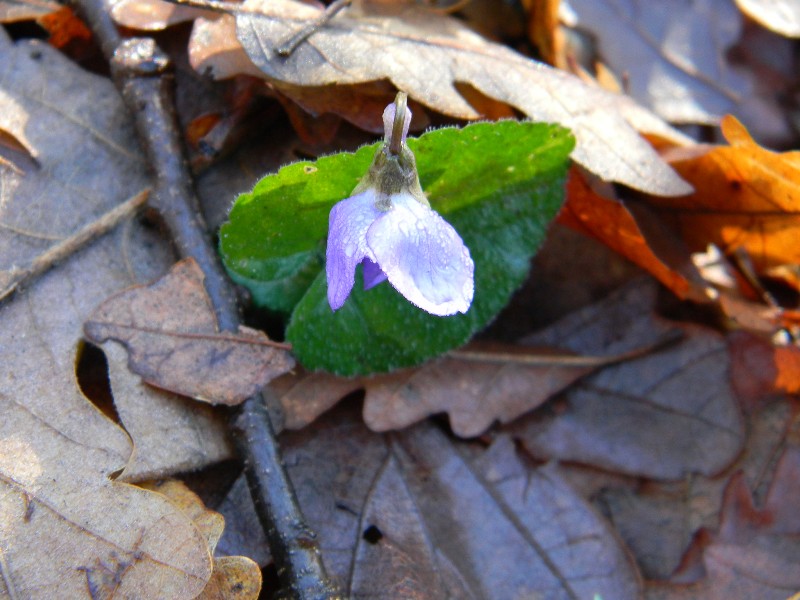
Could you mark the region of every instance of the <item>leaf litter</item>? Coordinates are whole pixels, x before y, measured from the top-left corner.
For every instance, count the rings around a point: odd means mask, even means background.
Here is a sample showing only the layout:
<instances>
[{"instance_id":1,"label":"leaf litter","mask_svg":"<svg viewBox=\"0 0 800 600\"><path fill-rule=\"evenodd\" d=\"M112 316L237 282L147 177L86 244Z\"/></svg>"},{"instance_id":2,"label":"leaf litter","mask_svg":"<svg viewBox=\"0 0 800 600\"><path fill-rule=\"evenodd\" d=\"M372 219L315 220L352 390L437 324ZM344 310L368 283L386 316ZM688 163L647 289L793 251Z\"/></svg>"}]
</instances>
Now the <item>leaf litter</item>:
<instances>
[{"instance_id":1,"label":"leaf litter","mask_svg":"<svg viewBox=\"0 0 800 600\"><path fill-rule=\"evenodd\" d=\"M610 429L602 419L621 424L622 440L631 454L666 445L666 428L643 427L640 417L646 416L652 424L661 418L662 410L656 406L653 414L645 411L632 420L616 419L613 409L604 411L594 430L585 423L575 431L594 433L600 458L595 462L578 453L577 459L585 464L549 464L543 467L539 461L565 456L547 446L534 448L521 437L510 437L493 429L478 442L456 441L427 423L395 433L378 435L367 431L359 421L352 399L301 432L286 434L284 439L291 446L288 458L293 477L301 491L301 502L309 514L323 514L312 523L334 544L326 546L325 559L333 564L356 597L384 596L387 589L401 594L406 590L414 597L424 597L427 589L436 593L449 590L459 597L497 597L496 590L506 590L524 580L520 564L511 559L495 568L510 577L499 584L482 571L497 562L495 556L473 561L474 556L486 556L477 539L494 541L492 548L505 552L508 546L519 549L519 554L527 557L537 542L543 551L536 556L553 560L534 562L542 581L556 581L554 595L580 589L580 582L570 581L571 570L586 575L582 561L587 547L585 537L572 538L564 547L577 549L570 554L574 562L562 561L564 553L558 554L561 544L543 546L543 537L534 537L519 545L518 537L525 527L514 519L546 519L530 528L544 535L555 521L564 526L556 535L588 533L589 538L602 549L592 548L596 555L609 560L605 570L596 588L609 590L604 597L640 597L643 591L639 570L648 577L671 581L646 584L646 595L653 598L740 597L743 589L759 597L787 597L797 589L797 582L790 580L796 564L796 526L792 504L785 499L796 498L796 471L784 465L793 463L798 441L796 401L779 398L794 389L792 348L777 352L762 340L757 343L732 339L730 347L741 349L737 360L750 359L757 353L756 362L732 363L736 394L748 389L741 385L747 370L763 378L746 392L751 394L751 404L745 404L748 437L739 460L724 459L735 445L729 439L721 452L711 451L711 460L697 461L696 449L683 453L660 471L640 460L642 468L624 472L647 473L646 477L624 477L586 464L608 464L608 449ZM135 450L140 450L141 463L135 468L136 451L125 463L125 457L131 455L131 445L119 429L103 419L81 398L84 408L67 417L75 398L66 403L63 390L73 390L72 369L74 345L78 339L80 324L97 300L132 284L151 279L163 272L171 259L165 255L148 265L154 255L152 238L137 225L114 230L85 250L91 260L70 258L55 270L6 299L0 307L0 326L11 349L0 343L0 351L10 355L16 350L26 350L31 343L33 330L40 339L43 325L69 322L70 331L48 356L33 368L20 358L9 364L16 380L38 381L35 393L27 393L33 388L28 384L20 397L41 400L52 395L38 391L48 386L59 387L59 404L47 400L37 415L60 421L69 421L73 429L67 431L77 440L84 440L78 434L91 437L94 450L113 446L114 467L104 466L114 476L125 466L122 477L134 480L200 467L228 455L224 446L217 443L225 437L219 417L210 407L172 396L140 382L137 376L123 372L124 355L114 342L107 342L105 347L110 368L127 377L127 383L118 385L115 396L128 396L138 404L137 394L158 396L163 404L159 413L160 431L171 431L166 422L174 418L176 442L171 446L166 434L159 443L159 429L146 422L147 405L138 408L131 417L118 401L119 418L133 438ZM241 517L247 512L246 484L240 478L223 504L228 517L228 525L215 552L233 555L238 547L247 547L246 554L265 566L271 561L254 515L249 521ZM219 597L230 597L231 590L248 588L254 598L256 583L252 564L218 556L214 558L213 579L224 580ZM609 367L597 374L590 374L557 399L548 401L525 420L574 419L575 389L608 371L630 383L630 377ZM730 389L719 369L711 369L700 378L690 377L690 373L673 373L666 379L690 386L691 395L697 401L695 382L699 381L719 383L724 393L711 400L713 417L710 423L735 423L720 398L731 394ZM22 151L6 162L5 183L10 175L32 177L37 176L37 169L48 160L37 154L37 145L32 137L27 143L17 143ZM633 490L634 495L620 497L612 512L614 526L622 533L638 564L634 565L608 523L579 496L591 499L605 485L600 497L607 503L595 502L603 511L612 506L610 488ZM718 336L708 335L709 329L689 327L681 346L689 360L698 355L688 350L704 348L716 356ZM28 263L108 210L89 202L85 220L60 232L58 237L27 255ZM505 505L500 521L496 520L497 509L482 510L479 518L458 517L458 513L469 515L470 506L454 511L452 506L460 506L456 483L465 490L465 499L473 499L480 508ZM10 337L4 334L12 332L7 316L15 317L25 310L20 298L27 298L27 310L36 317L36 328L28 327ZM317 393L327 385L322 374L313 374L311 387L296 389L298 396L305 396L311 405L318 401ZM52 303L52 297L77 299L81 314L73 319L65 316L63 302ZM27 132L25 120L3 125L4 130L15 129L8 140L26 141ZM93 585L101 586L109 582L108 573L96 568L81 571ZM576 296L585 297L583 287L572 286L573 293L561 299L548 297L546 302L563 302L563 306L575 306ZM627 305L634 329L658 331L665 323L644 325L631 307ZM193 439L177 432L184 430L187 434L193 425L186 418L198 409L209 417L200 419ZM650 445L641 445L627 429L632 427L645 429L654 439ZM16 558L8 562L7 544L4 540L3 568L12 573L12 581L17 584ZM83 470L95 466L94 477L107 462L89 461L82 446L80 457ZM627 332L622 320L606 325L612 331L618 330L629 344L638 337ZM101 289L83 290L88 280L86 274L100 279L112 277ZM633 498L644 499L637 516L630 510L620 512L619 508ZM54 356L64 385L53 385L59 379L44 370ZM84 417L92 414L92 422L102 423L103 435L94 436L95 427L85 431ZM580 507L567 513L548 511L546 499L551 499L559 506ZM631 228L644 252L652 241L643 231ZM656 375L659 369L646 359L636 367L647 375ZM496 524L504 519L513 524L498 526L499 536L493 531L486 533L481 520ZM126 562L127 555L118 555L102 565L113 570ZM574 473L581 468L585 476L584 488L580 491L565 481L581 481ZM581 514L588 515L587 523L593 523L600 528L570 528L582 519ZM206 533L200 538L203 555L214 550ZM116 195L113 203L119 203L145 186L141 186ZM176 519L185 525L190 520L198 531L203 531L202 517L196 522L185 516ZM650 248L657 259L665 263L668 271L675 267L654 248ZM745 479L731 479L731 472L740 467L744 469ZM514 502L514 485L522 488L524 501ZM565 272L563 277L585 281L586 274ZM3 382L2 398L7 399L10 383L20 384L9 379ZM582 345L574 350L582 354L602 354ZM662 480L680 472L686 477L679 482ZM536 313L559 314L555 308L544 306ZM134 433L132 418L144 426L143 433ZM662 355L653 356L675 365L673 354ZM660 571L652 570L653 560L666 560ZM685 438L679 438L668 447L681 450ZM41 209L40 214L58 214L60 207ZM692 417L691 406L678 407L678 412ZM660 544L665 550L663 554L645 554ZM408 560L421 561L422 568L407 568ZM728 485L725 505L720 507L721 490ZM29 108L27 102L17 105L13 114L25 116L18 107ZM490 500L485 503L482 499L481 487L489 492ZM674 524L682 519L683 526L676 529L676 537L672 538ZM682 568L673 574L671 566L682 560ZM652 310L653 296L641 301ZM32 521L41 516L34 507L30 512ZM69 479L59 472L55 476L60 483ZM323 95L330 92L323 87L312 93ZM69 277L71 285L63 286L59 279ZM181 456L178 452L185 443L189 452ZM16 461L2 460L1 465L12 464L17 468ZM712 434L708 444L723 439ZM57 305L57 319L48 314ZM695 469L705 470L710 476L696 474ZM608 278L615 278L613 268L609 267ZM787 452L778 464L778 458L786 446ZM702 528L690 546L697 526ZM206 438L212 442L208 448L202 448ZM84 290L91 300L75 293ZM205 590L208 598L212 592L210 583ZM63 541L54 539L48 549ZM237 493L241 501L232 508ZM494 443L486 450L484 445L494 439ZM769 374L774 367L776 374L774 380ZM636 251L629 251L631 258L636 258ZM10 454L16 459L23 451ZM374 448L382 449L383 454L375 453ZM484 592L490 583L492 593ZM14 200L14 193L3 197ZM28 506L39 506L34 499ZM331 426L338 418L341 425ZM343 386L338 397L346 393ZM508 492L500 497L501 488ZM526 330L515 328L515 334ZM98 480L107 483L102 474ZM333 496L333 509L328 503ZM566 573L560 578L553 573ZM540 483L549 476L549 483ZM175 460L169 461L174 450ZM666 512L659 511L671 504ZM727 356L723 349L719 356ZM635 398L633 406L642 398ZM310 417L301 415L300 421Z\"/></svg>"}]
</instances>

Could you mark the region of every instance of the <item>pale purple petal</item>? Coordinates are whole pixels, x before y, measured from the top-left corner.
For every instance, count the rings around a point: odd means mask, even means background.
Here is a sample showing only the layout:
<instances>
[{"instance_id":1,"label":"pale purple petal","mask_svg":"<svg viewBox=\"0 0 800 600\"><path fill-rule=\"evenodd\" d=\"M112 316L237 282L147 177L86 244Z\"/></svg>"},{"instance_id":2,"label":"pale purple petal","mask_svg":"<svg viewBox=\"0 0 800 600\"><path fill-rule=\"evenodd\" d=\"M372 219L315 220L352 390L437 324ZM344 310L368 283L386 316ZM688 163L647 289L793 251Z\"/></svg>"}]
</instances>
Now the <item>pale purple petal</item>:
<instances>
[{"instance_id":1,"label":"pale purple petal","mask_svg":"<svg viewBox=\"0 0 800 600\"><path fill-rule=\"evenodd\" d=\"M334 311L341 308L354 286L356 266L365 258L374 258L366 242L366 233L371 224L383 213L375 208L376 194L372 188L335 204L330 213L328 238L326 256L326 270L328 289L327 293L329 304Z\"/></svg>"},{"instance_id":2,"label":"pale purple petal","mask_svg":"<svg viewBox=\"0 0 800 600\"><path fill-rule=\"evenodd\" d=\"M392 196L393 209L380 216L368 230L366 235L368 245L376 261L391 283L406 299L431 314L443 316L467 312L472 301L474 286L473 280L474 266L468 250L454 228L434 211L420 203L406 192Z\"/></svg>"},{"instance_id":3,"label":"pale purple petal","mask_svg":"<svg viewBox=\"0 0 800 600\"><path fill-rule=\"evenodd\" d=\"M367 258L362 261L363 267L364 290L368 290L386 280L387 278L386 274L382 271L378 264Z\"/></svg>"}]
</instances>

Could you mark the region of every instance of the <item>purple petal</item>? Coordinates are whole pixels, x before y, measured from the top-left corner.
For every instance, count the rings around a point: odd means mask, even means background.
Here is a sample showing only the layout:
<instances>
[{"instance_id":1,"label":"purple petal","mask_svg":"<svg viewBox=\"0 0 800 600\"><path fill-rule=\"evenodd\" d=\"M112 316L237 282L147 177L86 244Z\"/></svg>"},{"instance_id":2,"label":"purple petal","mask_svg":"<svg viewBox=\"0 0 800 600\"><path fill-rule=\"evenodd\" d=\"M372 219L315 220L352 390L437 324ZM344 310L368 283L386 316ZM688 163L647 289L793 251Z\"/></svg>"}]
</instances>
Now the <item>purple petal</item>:
<instances>
[{"instance_id":1,"label":"purple petal","mask_svg":"<svg viewBox=\"0 0 800 600\"><path fill-rule=\"evenodd\" d=\"M381 269L387 276L391 284L408 300L429 313L440 316L467 312L473 298L474 284L473 280L474 266L468 250L454 228L434 211L420 203L406 192L392 196L393 209L379 217L366 232L367 243Z\"/></svg>"},{"instance_id":2,"label":"purple petal","mask_svg":"<svg viewBox=\"0 0 800 600\"><path fill-rule=\"evenodd\" d=\"M381 269L378 264L367 258L362 261L363 267L364 290L370 289L387 279L386 274Z\"/></svg>"},{"instance_id":3,"label":"purple petal","mask_svg":"<svg viewBox=\"0 0 800 600\"><path fill-rule=\"evenodd\" d=\"M376 197L373 188L337 203L332 209L329 218L329 227L326 257L327 292L329 304L334 311L341 308L354 286L356 266L365 258L374 258L366 242L366 233L371 224L383 213L375 208Z\"/></svg>"}]
</instances>

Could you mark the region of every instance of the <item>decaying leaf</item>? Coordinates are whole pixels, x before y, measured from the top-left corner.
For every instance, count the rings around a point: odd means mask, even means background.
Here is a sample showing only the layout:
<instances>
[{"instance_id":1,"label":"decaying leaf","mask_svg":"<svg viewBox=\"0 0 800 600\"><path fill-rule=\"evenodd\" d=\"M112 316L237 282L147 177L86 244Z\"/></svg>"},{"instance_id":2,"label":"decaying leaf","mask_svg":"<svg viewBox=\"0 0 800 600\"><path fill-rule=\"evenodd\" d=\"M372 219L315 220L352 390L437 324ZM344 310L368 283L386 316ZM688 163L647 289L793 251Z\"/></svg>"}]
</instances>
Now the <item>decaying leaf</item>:
<instances>
[{"instance_id":1,"label":"decaying leaf","mask_svg":"<svg viewBox=\"0 0 800 600\"><path fill-rule=\"evenodd\" d=\"M344 11L295 49L289 57L280 56L276 49L303 27L320 16L320 8L293 0L249 0L237 14L237 36L253 62L272 80L305 86L340 85L387 79L421 103L448 115L474 119L479 116L456 89L455 82L468 84L481 94L510 104L533 119L556 122L570 128L578 141L573 158L606 180L619 181L636 188L659 194L685 194L689 189L636 133L635 128L676 139L675 131L627 98L586 86L576 78L527 59L501 45L486 41L452 17L437 14L411 3L367 3Z\"/></svg>"},{"instance_id":2,"label":"decaying leaf","mask_svg":"<svg viewBox=\"0 0 800 600\"><path fill-rule=\"evenodd\" d=\"M133 453L120 477L121 481L136 481L165 477L179 473L193 471L232 457L234 453L227 437L224 416L209 406L197 403L189 399L144 384L140 377L129 371L127 355L123 347L113 341L102 344L108 363L108 375L116 411L122 423L134 442Z\"/></svg>"},{"instance_id":3,"label":"decaying leaf","mask_svg":"<svg viewBox=\"0 0 800 600\"><path fill-rule=\"evenodd\" d=\"M572 386L560 400L512 424L510 429L534 455L586 463L610 470L660 479L674 479L695 472L711 475L721 471L736 457L744 441L742 418L728 380L728 360L724 340L716 332L696 326L681 326L685 339L662 352L608 367ZM656 290L653 280L640 280L628 285L601 302L566 317L546 330L523 340L532 344L558 344L562 347L594 353L623 351L657 338L675 327L652 314Z\"/></svg>"},{"instance_id":4,"label":"decaying leaf","mask_svg":"<svg viewBox=\"0 0 800 600\"><path fill-rule=\"evenodd\" d=\"M734 476L727 487L718 530L696 538L694 548L690 548L680 574L673 579L693 582L687 585L679 583L653 586L648 596L658 600L697 599L721 600L735 597L773 599L778 600L787 598L800 587L800 574L796 567L800 559L800 521L797 517L796 500L800 487L800 449L790 446L783 454L778 464L773 481L762 508L756 507L750 490L741 474Z\"/></svg>"},{"instance_id":5,"label":"decaying leaf","mask_svg":"<svg viewBox=\"0 0 800 600\"><path fill-rule=\"evenodd\" d=\"M110 81L82 70L48 45L35 41L12 43L4 32L0 31L0 53L4 57L0 69L0 128L9 132L25 146L34 158L16 169L0 163L0 298L12 289L17 276L48 250L85 227L147 185L144 162L132 140L136 138L122 102Z\"/></svg>"},{"instance_id":6,"label":"decaying leaf","mask_svg":"<svg viewBox=\"0 0 800 600\"><path fill-rule=\"evenodd\" d=\"M747 332L739 331L729 335L729 343L732 365L732 384L746 406L751 407L766 397L782 394L800 394L800 348L793 346L776 346L770 341Z\"/></svg>"},{"instance_id":7,"label":"decaying leaf","mask_svg":"<svg viewBox=\"0 0 800 600\"><path fill-rule=\"evenodd\" d=\"M711 147L684 157L678 152L670 163L697 189L694 194L678 199L650 199L653 204L663 210L664 215L677 220L684 238L694 251L704 251L709 243L717 245L726 255L745 247L758 271L774 266L800 263L800 195L800 152L774 153L757 145L742 125L731 115L722 120L722 131L730 145Z\"/></svg>"},{"instance_id":8,"label":"decaying leaf","mask_svg":"<svg viewBox=\"0 0 800 600\"><path fill-rule=\"evenodd\" d=\"M545 596L551 598L592 597L637 598L641 585L626 555L602 519L549 468L532 468L521 460L508 437L500 440L487 452L471 458L428 423L388 436L371 433L361 424L357 406L337 408L309 428L283 437L287 465L307 519L318 534L327 568L339 580L341 592L349 597L460 598L508 598Z\"/></svg>"},{"instance_id":9,"label":"decaying leaf","mask_svg":"<svg viewBox=\"0 0 800 600\"><path fill-rule=\"evenodd\" d=\"M203 275L195 261L188 259L177 264L168 275L148 286L137 286L113 296L96 309L86 322L84 330L89 338L99 343L112 339L121 342L128 350L130 368L152 385L203 401L232 405L237 404L256 393L273 378L291 369L294 363L285 346L270 341L263 333L243 327L236 335L218 331L215 314L203 286Z\"/></svg>"},{"instance_id":10,"label":"decaying leaf","mask_svg":"<svg viewBox=\"0 0 800 600\"><path fill-rule=\"evenodd\" d=\"M787 441L787 430L796 419L797 406L790 401L774 403L747 417L748 439L743 451L735 463L723 473L712 478L697 475L676 482L645 482L632 488L618 487L605 489L600 492L597 502L612 521L620 535L632 552L646 579L668 580L680 564L693 539L702 528L715 529L719 522L724 491L732 475L741 471L760 499L765 496L767 485L773 477L774 463Z\"/></svg>"}]
</instances>

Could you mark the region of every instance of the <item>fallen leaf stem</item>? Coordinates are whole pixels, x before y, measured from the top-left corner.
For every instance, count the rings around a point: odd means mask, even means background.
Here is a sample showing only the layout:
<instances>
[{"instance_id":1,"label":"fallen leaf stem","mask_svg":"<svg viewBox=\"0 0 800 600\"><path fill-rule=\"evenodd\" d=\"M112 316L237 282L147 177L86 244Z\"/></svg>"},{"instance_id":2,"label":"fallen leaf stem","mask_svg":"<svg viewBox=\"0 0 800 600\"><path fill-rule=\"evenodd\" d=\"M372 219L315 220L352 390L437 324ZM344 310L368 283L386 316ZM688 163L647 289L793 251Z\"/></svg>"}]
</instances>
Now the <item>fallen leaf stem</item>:
<instances>
[{"instance_id":1,"label":"fallen leaf stem","mask_svg":"<svg viewBox=\"0 0 800 600\"><path fill-rule=\"evenodd\" d=\"M199 207L184 153L175 114L169 60L150 38L121 39L102 0L69 0L92 30L111 68L114 81L133 116L155 180L150 205L160 213L181 256L194 258L203 272L205 286L217 316L221 331L236 331L240 320L234 292L214 249ZM315 536L305 524L292 484L283 465L273 426L266 408L265 398L254 396L246 400L233 412L230 424L239 455L243 459L247 478L259 519L266 533L281 583L288 597L300 600L340 598L326 573Z\"/></svg>"},{"instance_id":2,"label":"fallen leaf stem","mask_svg":"<svg viewBox=\"0 0 800 600\"><path fill-rule=\"evenodd\" d=\"M456 350L448 353L448 357L464 361L488 363L493 364L511 364L531 366L595 367L604 366L637 358L656 352L681 340L684 336L680 330L673 330L651 344L622 353L608 356L587 356L567 354L524 353L525 347L519 346L520 352L504 352L469 350Z\"/></svg>"},{"instance_id":3,"label":"fallen leaf stem","mask_svg":"<svg viewBox=\"0 0 800 600\"><path fill-rule=\"evenodd\" d=\"M0 302L4 299L22 283L29 281L41 275L60 262L90 242L106 234L120 223L134 214L144 205L150 190L144 190L114 208L69 237L59 242L40 255L28 266L22 269L13 269L6 273L7 277L0 277Z\"/></svg>"}]
</instances>

